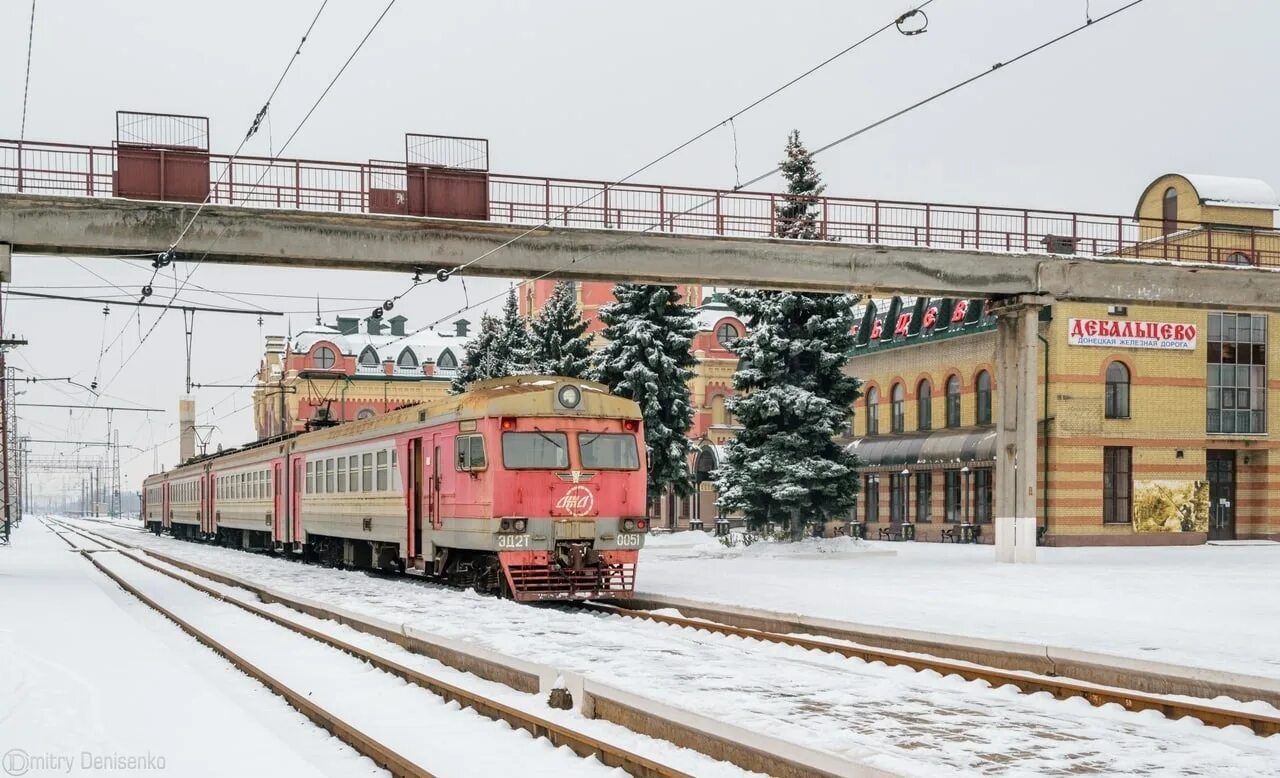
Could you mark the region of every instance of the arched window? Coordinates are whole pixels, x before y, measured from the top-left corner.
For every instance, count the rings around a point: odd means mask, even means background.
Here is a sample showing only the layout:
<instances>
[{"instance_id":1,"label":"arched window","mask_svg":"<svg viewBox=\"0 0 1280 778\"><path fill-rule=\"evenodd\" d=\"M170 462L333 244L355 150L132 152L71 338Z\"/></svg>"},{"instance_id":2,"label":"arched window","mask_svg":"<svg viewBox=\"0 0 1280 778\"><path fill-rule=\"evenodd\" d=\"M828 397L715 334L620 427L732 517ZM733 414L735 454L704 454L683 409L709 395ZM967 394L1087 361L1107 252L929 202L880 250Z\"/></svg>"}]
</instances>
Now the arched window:
<instances>
[{"instance_id":1,"label":"arched window","mask_svg":"<svg viewBox=\"0 0 1280 778\"><path fill-rule=\"evenodd\" d=\"M946 427L953 428L961 426L961 382L959 376L953 375L947 379L945 390L946 394Z\"/></svg>"},{"instance_id":2,"label":"arched window","mask_svg":"<svg viewBox=\"0 0 1280 778\"><path fill-rule=\"evenodd\" d=\"M376 350L371 346L367 346L362 352L359 358L359 364L363 366L377 366L380 362Z\"/></svg>"},{"instance_id":3,"label":"arched window","mask_svg":"<svg viewBox=\"0 0 1280 778\"><path fill-rule=\"evenodd\" d=\"M436 367L448 369L453 369L458 367L458 362L451 350L445 349L439 356Z\"/></svg>"},{"instance_id":4,"label":"arched window","mask_svg":"<svg viewBox=\"0 0 1280 778\"><path fill-rule=\"evenodd\" d=\"M1176 189L1173 187L1168 187L1163 194L1162 211L1162 233L1166 235L1177 231L1178 227L1178 220L1177 216L1178 208L1178 198Z\"/></svg>"},{"instance_id":5,"label":"arched window","mask_svg":"<svg viewBox=\"0 0 1280 778\"><path fill-rule=\"evenodd\" d=\"M717 340L720 346L726 349L730 349L734 341L740 337L740 333L732 323L725 322L718 327L716 333Z\"/></svg>"},{"instance_id":6,"label":"arched window","mask_svg":"<svg viewBox=\"0 0 1280 778\"><path fill-rule=\"evenodd\" d=\"M900 433L904 432L905 424L905 389L903 383L897 383L892 387L891 394L891 432L896 433Z\"/></svg>"},{"instance_id":7,"label":"arched window","mask_svg":"<svg viewBox=\"0 0 1280 778\"><path fill-rule=\"evenodd\" d=\"M929 379L922 379L918 385L917 393L918 427L919 431L927 431L931 429L932 423L932 400L931 385Z\"/></svg>"},{"instance_id":8,"label":"arched window","mask_svg":"<svg viewBox=\"0 0 1280 778\"><path fill-rule=\"evenodd\" d=\"M1106 373L1105 396L1105 418L1112 419L1129 419L1130 372L1128 368L1123 362L1113 361L1107 368Z\"/></svg>"},{"instance_id":9,"label":"arched window","mask_svg":"<svg viewBox=\"0 0 1280 778\"><path fill-rule=\"evenodd\" d=\"M356 420L365 420L373 417L377 414L373 409L365 408L359 411L356 416Z\"/></svg>"},{"instance_id":10,"label":"arched window","mask_svg":"<svg viewBox=\"0 0 1280 778\"><path fill-rule=\"evenodd\" d=\"M397 360L398 367L408 369L413 369L418 367L418 361L415 355L411 349L406 347L401 352Z\"/></svg>"},{"instance_id":11,"label":"arched window","mask_svg":"<svg viewBox=\"0 0 1280 778\"><path fill-rule=\"evenodd\" d=\"M878 435L880 431L879 416L879 393L877 388L873 386L868 388L865 396L866 412L867 436L873 436Z\"/></svg>"},{"instance_id":12,"label":"arched window","mask_svg":"<svg viewBox=\"0 0 1280 778\"><path fill-rule=\"evenodd\" d=\"M1228 254L1225 260L1225 263L1231 265L1251 265L1252 261L1250 257L1247 253L1238 251Z\"/></svg>"},{"instance_id":13,"label":"arched window","mask_svg":"<svg viewBox=\"0 0 1280 778\"><path fill-rule=\"evenodd\" d=\"M332 349L322 346L315 350L313 357L316 366L322 369L329 369L333 367L336 361L335 355Z\"/></svg>"},{"instance_id":14,"label":"arched window","mask_svg":"<svg viewBox=\"0 0 1280 778\"><path fill-rule=\"evenodd\" d=\"M976 378L976 420L978 425L987 425L992 423L992 384L990 374L986 371L980 371Z\"/></svg>"}]
</instances>

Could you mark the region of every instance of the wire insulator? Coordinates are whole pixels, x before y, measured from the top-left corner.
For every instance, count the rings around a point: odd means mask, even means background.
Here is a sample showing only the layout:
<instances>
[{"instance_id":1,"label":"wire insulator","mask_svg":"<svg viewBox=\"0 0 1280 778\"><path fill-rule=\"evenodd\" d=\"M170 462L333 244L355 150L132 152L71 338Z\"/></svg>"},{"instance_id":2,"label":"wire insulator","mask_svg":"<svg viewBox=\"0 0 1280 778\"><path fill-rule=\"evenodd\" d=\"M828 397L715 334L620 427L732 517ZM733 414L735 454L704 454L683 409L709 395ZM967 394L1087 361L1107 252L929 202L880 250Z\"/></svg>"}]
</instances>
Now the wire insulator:
<instances>
[{"instance_id":1,"label":"wire insulator","mask_svg":"<svg viewBox=\"0 0 1280 778\"><path fill-rule=\"evenodd\" d=\"M450 271L446 269L442 268L437 270L435 276L437 281L442 282L447 281L450 275Z\"/></svg>"},{"instance_id":2,"label":"wire insulator","mask_svg":"<svg viewBox=\"0 0 1280 778\"><path fill-rule=\"evenodd\" d=\"M391 311L394 307L394 300L389 299L384 302L382 308L385 311Z\"/></svg>"},{"instance_id":3,"label":"wire insulator","mask_svg":"<svg viewBox=\"0 0 1280 778\"><path fill-rule=\"evenodd\" d=\"M373 309L371 313L371 317L376 320L380 320L383 316L384 311L382 307L378 307Z\"/></svg>"},{"instance_id":4,"label":"wire insulator","mask_svg":"<svg viewBox=\"0 0 1280 778\"><path fill-rule=\"evenodd\" d=\"M911 36L921 34L927 32L928 18L924 11L917 8L908 11L904 13L896 19L895 24L898 30L902 35ZM903 27L904 22L916 16L922 17L918 27L908 28Z\"/></svg>"}]
</instances>

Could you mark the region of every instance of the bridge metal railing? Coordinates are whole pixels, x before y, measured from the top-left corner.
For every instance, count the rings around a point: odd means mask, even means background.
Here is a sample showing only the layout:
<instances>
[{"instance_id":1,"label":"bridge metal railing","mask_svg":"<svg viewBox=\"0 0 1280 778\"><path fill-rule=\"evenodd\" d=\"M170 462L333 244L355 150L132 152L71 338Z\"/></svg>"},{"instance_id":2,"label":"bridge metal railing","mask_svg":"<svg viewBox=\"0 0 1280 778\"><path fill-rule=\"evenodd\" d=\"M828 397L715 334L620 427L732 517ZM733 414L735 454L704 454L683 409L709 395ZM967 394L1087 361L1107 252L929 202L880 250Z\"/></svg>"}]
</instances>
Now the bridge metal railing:
<instances>
[{"instance_id":1,"label":"bridge metal railing","mask_svg":"<svg viewBox=\"0 0 1280 778\"><path fill-rule=\"evenodd\" d=\"M1270 228L1139 219L1129 216L1003 207L829 197L813 199L821 239L854 243L1006 252L1053 253L1280 266L1280 231ZM785 196L778 193L640 184L613 185L603 181L484 173L488 194L488 220L498 222L742 237L767 237L776 233L776 207ZM209 154L209 202L267 208L355 213L404 213L419 166L381 160L359 163ZM0 192L102 197L115 196L116 147L0 140Z\"/></svg>"}]
</instances>

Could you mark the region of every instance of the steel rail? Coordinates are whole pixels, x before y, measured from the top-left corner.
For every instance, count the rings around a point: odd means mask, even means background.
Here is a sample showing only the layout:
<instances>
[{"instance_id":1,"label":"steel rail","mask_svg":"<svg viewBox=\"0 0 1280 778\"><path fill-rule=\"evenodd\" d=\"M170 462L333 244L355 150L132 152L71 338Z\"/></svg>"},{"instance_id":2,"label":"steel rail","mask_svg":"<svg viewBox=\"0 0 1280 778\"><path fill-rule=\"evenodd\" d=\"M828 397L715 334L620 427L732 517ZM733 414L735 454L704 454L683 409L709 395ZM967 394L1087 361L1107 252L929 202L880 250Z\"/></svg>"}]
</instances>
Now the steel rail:
<instances>
[{"instance_id":1,"label":"steel rail","mask_svg":"<svg viewBox=\"0 0 1280 778\"><path fill-rule=\"evenodd\" d=\"M1180 701L1136 691L1061 678L1006 670L922 655L858 645L850 645L728 625L712 621L665 615L616 606L581 602L574 606L585 610L711 632L724 635L833 653L866 661L905 666L917 671L930 670L944 675L956 675L969 681L983 680L995 687L1011 684L1027 694L1047 692L1058 699L1083 698L1096 707L1115 702L1131 712L1154 710L1171 719L1194 717L1211 726L1222 728L1238 725L1247 727L1260 736L1280 734L1280 717L1231 710L1199 703Z\"/></svg>"},{"instance_id":2,"label":"steel rail","mask_svg":"<svg viewBox=\"0 0 1280 778\"><path fill-rule=\"evenodd\" d=\"M281 616L266 609L239 599L133 554L126 554L129 559L147 568L181 582L215 599L235 606L287 629L348 654L390 674L464 707L469 707L482 716L526 731L536 738L545 738L555 746L567 746L581 758L595 757L607 766L621 768L637 778L692 778L688 774L566 727L438 679L389 659ZM59 523L68 530L94 542L108 542L125 549L136 550L135 546L108 538L99 539L96 533ZM146 549L136 549L149 554Z\"/></svg>"},{"instance_id":3,"label":"steel rail","mask_svg":"<svg viewBox=\"0 0 1280 778\"><path fill-rule=\"evenodd\" d=\"M193 638L281 697L290 705L316 724L330 733L398 778L436 778L433 774L345 721L335 714L312 702L305 695L295 691L246 659L154 600L95 558L100 552L80 548L81 555L124 590L171 621Z\"/></svg>"}]
</instances>

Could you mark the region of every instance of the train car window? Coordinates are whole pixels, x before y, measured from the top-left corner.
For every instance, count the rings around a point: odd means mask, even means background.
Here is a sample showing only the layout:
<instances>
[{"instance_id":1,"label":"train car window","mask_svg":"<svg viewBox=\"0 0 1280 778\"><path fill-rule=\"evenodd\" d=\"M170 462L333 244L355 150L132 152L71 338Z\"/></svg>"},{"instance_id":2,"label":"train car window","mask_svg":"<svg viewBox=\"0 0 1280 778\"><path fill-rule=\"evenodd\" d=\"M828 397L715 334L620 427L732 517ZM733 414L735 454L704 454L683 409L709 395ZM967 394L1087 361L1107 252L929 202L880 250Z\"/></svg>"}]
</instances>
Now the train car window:
<instances>
[{"instance_id":1,"label":"train car window","mask_svg":"<svg viewBox=\"0 0 1280 778\"><path fill-rule=\"evenodd\" d=\"M388 452L384 450L377 451L377 491L381 492L388 491L389 485Z\"/></svg>"},{"instance_id":2,"label":"train car window","mask_svg":"<svg viewBox=\"0 0 1280 778\"><path fill-rule=\"evenodd\" d=\"M266 473L266 489L268 498L274 498L273 483L273 474L271 470L267 470Z\"/></svg>"},{"instance_id":3,"label":"train car window","mask_svg":"<svg viewBox=\"0 0 1280 778\"><path fill-rule=\"evenodd\" d=\"M400 475L398 465L397 451L394 448L390 450L390 463L391 476L390 491L399 491Z\"/></svg>"},{"instance_id":4,"label":"train car window","mask_svg":"<svg viewBox=\"0 0 1280 778\"><path fill-rule=\"evenodd\" d=\"M373 457L372 453L364 453L362 456L362 492L373 492Z\"/></svg>"},{"instance_id":5,"label":"train car window","mask_svg":"<svg viewBox=\"0 0 1280 778\"><path fill-rule=\"evenodd\" d=\"M328 459L326 463L325 472L325 493L334 493L336 490L335 483L336 467L333 459Z\"/></svg>"},{"instance_id":6,"label":"train car window","mask_svg":"<svg viewBox=\"0 0 1280 778\"><path fill-rule=\"evenodd\" d=\"M314 490L314 462L306 462L306 475L305 492L310 495Z\"/></svg>"},{"instance_id":7,"label":"train car window","mask_svg":"<svg viewBox=\"0 0 1280 778\"><path fill-rule=\"evenodd\" d=\"M315 491L318 494L323 494L325 491L325 460L321 459L316 461L316 468Z\"/></svg>"},{"instance_id":8,"label":"train car window","mask_svg":"<svg viewBox=\"0 0 1280 778\"><path fill-rule=\"evenodd\" d=\"M567 434L560 432L503 432L502 439L503 463L507 469L543 469L564 468L568 466L568 447Z\"/></svg>"},{"instance_id":9,"label":"train car window","mask_svg":"<svg viewBox=\"0 0 1280 778\"><path fill-rule=\"evenodd\" d=\"M455 437L455 447L457 454L456 470L464 471L484 470L487 465L485 453L483 436L477 435L465 435Z\"/></svg>"},{"instance_id":10,"label":"train car window","mask_svg":"<svg viewBox=\"0 0 1280 778\"><path fill-rule=\"evenodd\" d=\"M352 455L348 457L348 478L349 482L348 489L349 492L360 492L360 463L358 455Z\"/></svg>"},{"instance_id":11,"label":"train car window","mask_svg":"<svg viewBox=\"0 0 1280 778\"><path fill-rule=\"evenodd\" d=\"M347 491L347 462L346 457L337 457L337 476L336 478L337 492L344 493Z\"/></svg>"},{"instance_id":12,"label":"train car window","mask_svg":"<svg viewBox=\"0 0 1280 778\"><path fill-rule=\"evenodd\" d=\"M583 432L578 434L578 440L581 463L584 468L634 470L639 469L638 449L635 434L627 433L591 433Z\"/></svg>"}]
</instances>

